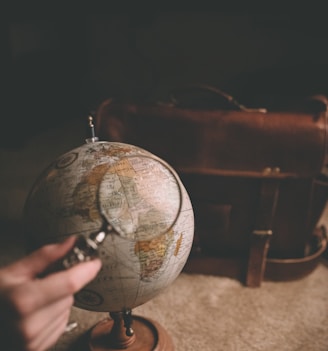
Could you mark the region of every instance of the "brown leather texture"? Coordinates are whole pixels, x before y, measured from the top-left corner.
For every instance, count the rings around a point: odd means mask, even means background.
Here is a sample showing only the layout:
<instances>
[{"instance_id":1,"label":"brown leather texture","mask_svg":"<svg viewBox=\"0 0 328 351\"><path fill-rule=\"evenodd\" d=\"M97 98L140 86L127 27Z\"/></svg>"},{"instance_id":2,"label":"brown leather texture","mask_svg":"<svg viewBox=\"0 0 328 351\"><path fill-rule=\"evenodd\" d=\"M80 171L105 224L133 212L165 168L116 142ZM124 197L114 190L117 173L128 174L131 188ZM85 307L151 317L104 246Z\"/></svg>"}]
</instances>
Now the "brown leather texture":
<instances>
[{"instance_id":1,"label":"brown leather texture","mask_svg":"<svg viewBox=\"0 0 328 351\"><path fill-rule=\"evenodd\" d=\"M305 259L322 249L324 241L318 246L313 245L313 234L328 197L328 179L324 172L327 162L327 148L328 128L326 102L325 97L320 97L320 108L277 112L244 111L213 109L193 109L168 105L152 105L121 102L109 99L103 102L98 108L95 121L96 133L101 140L117 141L137 145L164 159L178 172L191 198L195 214L195 235L193 251L186 268L193 266L191 259L203 257L207 259L234 258L243 263L243 269L247 271L246 284L250 286L259 286L266 273L271 270L275 280L279 280L279 274L266 265L270 259L276 260ZM303 268L305 275L310 269ZM295 276L301 276L299 270ZM208 271L214 270L208 266Z\"/></svg>"},{"instance_id":2,"label":"brown leather texture","mask_svg":"<svg viewBox=\"0 0 328 351\"><path fill-rule=\"evenodd\" d=\"M317 113L257 112L182 109L165 105L161 106L147 106L132 104L116 104L109 99L101 105L97 115L97 125L99 136L107 130L111 133L110 137L114 140L126 140L150 150L184 172L238 176L262 176L279 169L279 173L273 176L289 177L312 176L320 172L325 162L327 143L327 129L326 112L322 111Z\"/></svg>"}]
</instances>

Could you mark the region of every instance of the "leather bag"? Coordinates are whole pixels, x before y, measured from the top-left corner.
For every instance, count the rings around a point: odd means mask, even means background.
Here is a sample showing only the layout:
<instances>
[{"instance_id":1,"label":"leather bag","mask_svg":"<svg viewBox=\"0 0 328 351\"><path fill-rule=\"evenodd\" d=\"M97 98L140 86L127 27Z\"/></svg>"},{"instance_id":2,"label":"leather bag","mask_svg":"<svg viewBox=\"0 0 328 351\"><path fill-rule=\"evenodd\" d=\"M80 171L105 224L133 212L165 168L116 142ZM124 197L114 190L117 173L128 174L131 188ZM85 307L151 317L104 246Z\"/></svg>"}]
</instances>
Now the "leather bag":
<instances>
[{"instance_id":1,"label":"leather bag","mask_svg":"<svg viewBox=\"0 0 328 351\"><path fill-rule=\"evenodd\" d=\"M137 145L163 158L178 172L190 196L195 214L195 236L192 251L185 267L185 272L221 275L239 279L248 286L259 287L263 279L278 280L298 279L313 271L327 246L326 227L316 225L324 210L328 196L328 128L327 99L322 96L307 99L283 111L268 111L262 108L246 108L226 93L211 87L200 87L218 96L219 106L214 102L198 103L193 99L180 103L176 92L168 101L159 103L131 102L109 99L102 102L96 111L95 122L96 132L101 140L117 141Z\"/></svg>"}]
</instances>

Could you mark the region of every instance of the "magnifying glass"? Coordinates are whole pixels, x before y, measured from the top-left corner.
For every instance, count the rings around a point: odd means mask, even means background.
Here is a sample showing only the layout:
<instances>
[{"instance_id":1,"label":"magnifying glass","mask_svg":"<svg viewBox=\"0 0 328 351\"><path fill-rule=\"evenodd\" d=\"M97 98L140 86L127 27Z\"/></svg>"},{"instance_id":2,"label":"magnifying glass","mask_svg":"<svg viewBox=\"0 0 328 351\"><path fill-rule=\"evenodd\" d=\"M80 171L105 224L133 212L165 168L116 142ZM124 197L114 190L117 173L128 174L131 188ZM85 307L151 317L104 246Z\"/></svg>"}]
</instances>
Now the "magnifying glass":
<instances>
[{"instance_id":1,"label":"magnifying glass","mask_svg":"<svg viewBox=\"0 0 328 351\"><path fill-rule=\"evenodd\" d=\"M102 219L102 226L98 232L91 233L89 237L82 236L78 238L75 246L62 262L64 268L68 268L78 263L92 259L98 255L98 249L108 235L117 235L124 239L132 241L150 241L170 231L178 219L182 205L182 193L178 178L173 169L158 157L135 154L121 157L107 167L99 183L96 200L98 209Z\"/></svg>"}]
</instances>

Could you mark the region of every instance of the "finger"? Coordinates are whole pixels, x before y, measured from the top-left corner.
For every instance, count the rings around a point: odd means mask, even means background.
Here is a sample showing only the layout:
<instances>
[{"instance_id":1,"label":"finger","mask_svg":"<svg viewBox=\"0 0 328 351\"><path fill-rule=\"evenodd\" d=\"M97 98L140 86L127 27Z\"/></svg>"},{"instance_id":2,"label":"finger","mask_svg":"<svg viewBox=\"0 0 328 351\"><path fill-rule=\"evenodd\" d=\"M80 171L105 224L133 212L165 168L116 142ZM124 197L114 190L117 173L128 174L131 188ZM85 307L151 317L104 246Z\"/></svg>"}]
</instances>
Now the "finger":
<instances>
[{"instance_id":1,"label":"finger","mask_svg":"<svg viewBox=\"0 0 328 351\"><path fill-rule=\"evenodd\" d=\"M70 310L66 310L66 311L51 321L51 323L43 328L42 330L37 336L29 345L30 349L37 351L43 351L49 348L55 344L64 332L69 319L70 314Z\"/></svg>"},{"instance_id":2,"label":"finger","mask_svg":"<svg viewBox=\"0 0 328 351\"><path fill-rule=\"evenodd\" d=\"M39 309L65 297L73 295L96 276L101 267L101 261L98 259L82 263L81 263L67 270L49 275L42 279L33 280L17 286L10 292L9 297L10 298L15 310L22 315L27 315Z\"/></svg>"},{"instance_id":3,"label":"finger","mask_svg":"<svg viewBox=\"0 0 328 351\"><path fill-rule=\"evenodd\" d=\"M27 280L35 277L42 272L48 267L55 262L64 256L73 246L75 242L76 238L74 237L70 237L61 243L52 244L46 245L39 249L35 251L29 255L4 269L6 272L8 277L5 283L10 284L19 284ZM2 276L6 276L3 273Z\"/></svg>"},{"instance_id":4,"label":"finger","mask_svg":"<svg viewBox=\"0 0 328 351\"><path fill-rule=\"evenodd\" d=\"M14 313L9 320L9 329L11 337L10 338L12 342L18 344L13 348L7 348L9 349L18 350L25 349L27 345L38 345L39 341L47 332L49 328L53 325L55 321L66 316L66 323L68 319L73 301L73 297L71 296L49 305L42 309L33 312L27 316L23 315L16 319ZM34 346L31 350L35 350Z\"/></svg>"},{"instance_id":5,"label":"finger","mask_svg":"<svg viewBox=\"0 0 328 351\"><path fill-rule=\"evenodd\" d=\"M74 300L73 296L70 295L51 304L49 304L37 310L32 311L32 312L21 317L19 325L22 334L26 336L26 339L35 339L42 331L45 327L64 313L70 310L73 304Z\"/></svg>"},{"instance_id":6,"label":"finger","mask_svg":"<svg viewBox=\"0 0 328 351\"><path fill-rule=\"evenodd\" d=\"M54 290L56 286L61 286L61 292L62 296L69 294L73 294L80 290L81 288L95 278L98 272L100 271L102 264L101 260L97 258L87 262L83 262L79 264L74 266L69 269L55 273L45 278L40 282L49 293Z\"/></svg>"},{"instance_id":7,"label":"finger","mask_svg":"<svg viewBox=\"0 0 328 351\"><path fill-rule=\"evenodd\" d=\"M46 277L40 281L40 285L44 291L48 294L49 297L53 296L55 300L57 295L61 298L67 295L71 295L77 292L88 283L93 280L101 269L102 263L100 259L94 259L88 262L84 262L70 268L70 269L58 272Z\"/></svg>"}]
</instances>

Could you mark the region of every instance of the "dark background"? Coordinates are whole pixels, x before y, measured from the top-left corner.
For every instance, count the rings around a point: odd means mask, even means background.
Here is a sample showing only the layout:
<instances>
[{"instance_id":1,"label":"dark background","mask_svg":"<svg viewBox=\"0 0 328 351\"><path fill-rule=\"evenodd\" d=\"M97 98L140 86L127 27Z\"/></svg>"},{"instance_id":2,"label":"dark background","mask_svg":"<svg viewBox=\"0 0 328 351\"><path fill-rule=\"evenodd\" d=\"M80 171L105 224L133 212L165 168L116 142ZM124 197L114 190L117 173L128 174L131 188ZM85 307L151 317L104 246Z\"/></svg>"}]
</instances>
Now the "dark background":
<instances>
[{"instance_id":1,"label":"dark background","mask_svg":"<svg viewBox=\"0 0 328 351\"><path fill-rule=\"evenodd\" d=\"M1 146L8 148L23 145L34 135L73 118L84 118L104 99L113 96L154 102L165 99L173 87L207 84L224 90L246 105L283 108L285 102L319 93L328 94L328 27L325 9L316 8L315 12L306 9L296 12L294 8L272 8L260 11L256 8L232 8L219 11L199 11L185 10L167 11L131 9L127 6L120 9L78 8L79 11L49 10L40 14L36 11L19 7L18 12L13 5L7 12L3 12L0 28L1 70Z\"/></svg>"}]
</instances>

